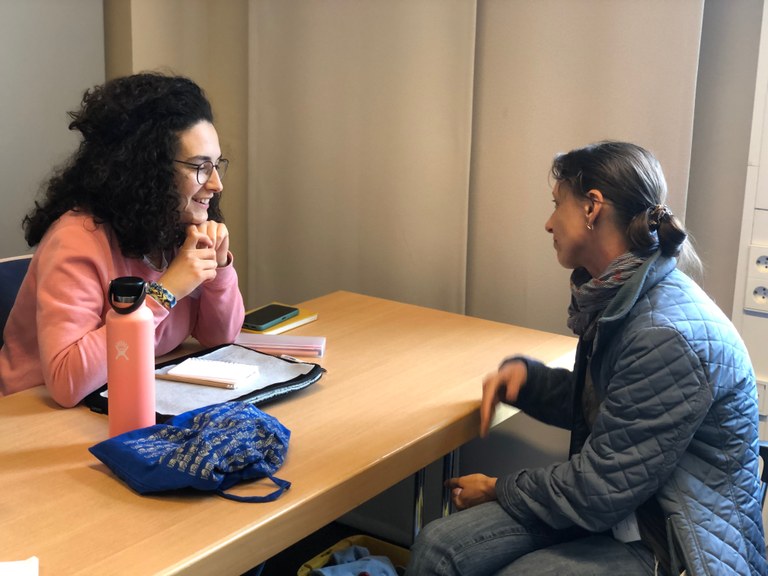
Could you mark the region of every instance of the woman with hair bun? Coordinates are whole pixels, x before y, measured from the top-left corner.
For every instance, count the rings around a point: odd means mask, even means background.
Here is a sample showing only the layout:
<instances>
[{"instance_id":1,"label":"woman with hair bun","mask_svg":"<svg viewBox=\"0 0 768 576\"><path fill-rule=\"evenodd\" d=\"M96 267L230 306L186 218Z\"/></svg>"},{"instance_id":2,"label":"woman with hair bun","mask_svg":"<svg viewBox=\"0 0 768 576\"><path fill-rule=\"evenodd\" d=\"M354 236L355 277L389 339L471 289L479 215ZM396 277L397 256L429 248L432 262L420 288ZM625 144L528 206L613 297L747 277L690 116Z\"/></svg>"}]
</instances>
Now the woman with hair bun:
<instances>
[{"instance_id":1,"label":"woman with hair bun","mask_svg":"<svg viewBox=\"0 0 768 576\"><path fill-rule=\"evenodd\" d=\"M107 292L112 278L137 275L149 283L147 305L154 315L156 355L168 353L191 335L206 347L233 341L243 322L244 308L229 246L229 235L219 205L227 163L222 155L209 101L199 86L188 78L144 72L110 81L87 91L78 110L71 113L70 129L81 133L80 146L65 165L49 180L43 197L23 221L28 245L37 247L4 330L4 343L0 351L0 393L5 395L38 385L46 385L55 402L69 408L107 382L105 317L110 307Z\"/></svg>"},{"instance_id":2,"label":"woman with hair bun","mask_svg":"<svg viewBox=\"0 0 768 576\"><path fill-rule=\"evenodd\" d=\"M632 144L607 140L557 156L552 165L554 211L546 223L560 264L572 271L568 325L579 338L574 370L550 368L531 358L512 356L483 380L480 436L487 435L497 403L509 403L543 422L571 430L569 460L499 478L473 474L449 480L453 501L460 512L428 524L414 543L408 575L641 575L768 574L759 491L758 418L755 376L746 349L730 321L678 265L695 269L698 263L683 226L665 204L666 184L660 165L650 152Z\"/></svg>"}]
</instances>

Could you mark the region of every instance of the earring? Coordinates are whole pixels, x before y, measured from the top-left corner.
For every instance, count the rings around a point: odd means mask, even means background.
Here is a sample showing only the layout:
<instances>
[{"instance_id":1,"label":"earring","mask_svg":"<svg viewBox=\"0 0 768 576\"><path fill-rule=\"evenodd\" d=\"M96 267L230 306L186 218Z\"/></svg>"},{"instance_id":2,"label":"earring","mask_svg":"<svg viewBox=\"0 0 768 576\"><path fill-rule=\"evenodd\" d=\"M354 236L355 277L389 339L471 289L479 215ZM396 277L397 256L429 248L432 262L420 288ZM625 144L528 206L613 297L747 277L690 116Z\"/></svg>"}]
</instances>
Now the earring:
<instances>
[{"instance_id":1,"label":"earring","mask_svg":"<svg viewBox=\"0 0 768 576\"><path fill-rule=\"evenodd\" d=\"M590 220L587 220L586 227L590 231L594 229L594 228L593 224L588 221Z\"/></svg>"}]
</instances>

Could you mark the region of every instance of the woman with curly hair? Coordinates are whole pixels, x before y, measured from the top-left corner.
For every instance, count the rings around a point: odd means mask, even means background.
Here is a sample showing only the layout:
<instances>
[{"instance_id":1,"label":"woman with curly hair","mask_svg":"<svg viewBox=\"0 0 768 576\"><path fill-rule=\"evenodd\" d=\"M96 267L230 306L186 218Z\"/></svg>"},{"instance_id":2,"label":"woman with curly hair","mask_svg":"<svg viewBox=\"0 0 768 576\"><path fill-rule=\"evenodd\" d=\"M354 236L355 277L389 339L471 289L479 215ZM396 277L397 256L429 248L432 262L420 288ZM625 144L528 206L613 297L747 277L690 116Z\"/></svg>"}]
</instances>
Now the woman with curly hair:
<instances>
[{"instance_id":1,"label":"woman with curly hair","mask_svg":"<svg viewBox=\"0 0 768 576\"><path fill-rule=\"evenodd\" d=\"M38 246L5 327L4 344L0 352L0 391L3 395L45 384L56 403L70 408L107 381L105 316L110 307L107 292L112 278L137 275L149 283L147 304L155 318L155 354L167 354L192 334L205 347L233 341L243 322L244 308L229 246L229 237L219 205L228 160L222 158L211 107L201 88L187 78L146 73L112 80L85 93L79 110L71 113L70 129L79 131L83 139L68 163L49 180L44 197L24 219L25 238L30 246Z\"/></svg>"}]
</instances>

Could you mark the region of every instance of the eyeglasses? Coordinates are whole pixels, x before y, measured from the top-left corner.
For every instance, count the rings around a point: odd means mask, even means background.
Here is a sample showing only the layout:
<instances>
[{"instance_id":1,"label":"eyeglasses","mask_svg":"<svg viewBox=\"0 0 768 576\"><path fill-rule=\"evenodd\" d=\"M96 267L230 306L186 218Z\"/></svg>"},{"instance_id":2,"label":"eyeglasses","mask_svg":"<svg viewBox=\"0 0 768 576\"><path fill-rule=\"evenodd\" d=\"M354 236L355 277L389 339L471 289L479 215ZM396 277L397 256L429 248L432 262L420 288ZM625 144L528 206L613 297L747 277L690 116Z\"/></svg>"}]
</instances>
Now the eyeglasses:
<instances>
[{"instance_id":1,"label":"eyeglasses","mask_svg":"<svg viewBox=\"0 0 768 576\"><path fill-rule=\"evenodd\" d=\"M178 160L174 160L174 162L195 168L196 168L196 174L197 182L202 185L206 184L209 180L213 172L214 167L216 169L220 180L223 180L229 164L229 160L222 158L220 158L215 165L211 160L207 160L199 164Z\"/></svg>"}]
</instances>

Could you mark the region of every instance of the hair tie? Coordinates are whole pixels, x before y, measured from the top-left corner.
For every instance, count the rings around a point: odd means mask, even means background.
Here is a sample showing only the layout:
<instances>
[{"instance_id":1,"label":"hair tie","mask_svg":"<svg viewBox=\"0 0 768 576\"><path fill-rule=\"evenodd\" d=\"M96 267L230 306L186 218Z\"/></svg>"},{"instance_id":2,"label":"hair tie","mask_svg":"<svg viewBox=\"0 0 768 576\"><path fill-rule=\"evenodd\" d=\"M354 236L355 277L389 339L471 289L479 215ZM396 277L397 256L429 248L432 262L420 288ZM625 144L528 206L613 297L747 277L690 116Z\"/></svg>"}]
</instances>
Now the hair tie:
<instances>
[{"instance_id":1,"label":"hair tie","mask_svg":"<svg viewBox=\"0 0 768 576\"><path fill-rule=\"evenodd\" d=\"M670 220L673 215L669 208L665 205L658 204L648 209L648 226L650 232L656 232L661 224Z\"/></svg>"}]
</instances>

